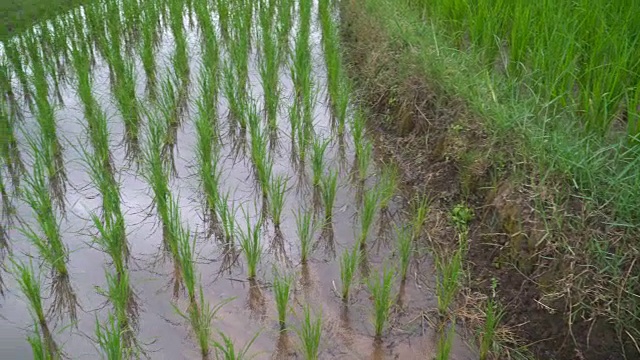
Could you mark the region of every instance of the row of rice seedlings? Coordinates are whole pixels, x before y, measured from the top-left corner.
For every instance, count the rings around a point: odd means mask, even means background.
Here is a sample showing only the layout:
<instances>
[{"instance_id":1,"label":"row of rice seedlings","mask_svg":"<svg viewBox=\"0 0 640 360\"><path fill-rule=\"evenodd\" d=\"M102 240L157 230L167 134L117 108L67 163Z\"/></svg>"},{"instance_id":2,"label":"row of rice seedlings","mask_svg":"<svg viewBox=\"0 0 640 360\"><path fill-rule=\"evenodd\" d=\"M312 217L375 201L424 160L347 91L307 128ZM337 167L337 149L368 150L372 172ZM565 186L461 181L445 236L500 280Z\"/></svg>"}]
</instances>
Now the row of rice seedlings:
<instances>
[{"instance_id":1,"label":"row of rice seedlings","mask_svg":"<svg viewBox=\"0 0 640 360\"><path fill-rule=\"evenodd\" d=\"M324 140L317 138L313 141L312 154L312 159L311 163L313 176L313 186L316 188L320 187L324 171L325 166L324 159L326 150L330 142L328 139Z\"/></svg>"},{"instance_id":2,"label":"row of rice seedlings","mask_svg":"<svg viewBox=\"0 0 640 360\"><path fill-rule=\"evenodd\" d=\"M32 263L26 264L12 257L12 272L21 291L27 301L27 305L31 316L34 322L34 334L29 336L28 340L34 353L34 358L43 359L57 359L62 357L61 351L53 337L46 318L43 302L45 296L42 291L42 280L40 274L35 271Z\"/></svg>"},{"instance_id":3,"label":"row of rice seedlings","mask_svg":"<svg viewBox=\"0 0 640 360\"><path fill-rule=\"evenodd\" d=\"M172 1L169 7L170 13L171 27L173 35L175 47L174 54L172 61L173 66L176 76L180 83L178 95L179 102L181 103L186 101L189 82L189 69L188 46L184 29L183 18L183 2Z\"/></svg>"},{"instance_id":4,"label":"row of rice seedlings","mask_svg":"<svg viewBox=\"0 0 640 360\"><path fill-rule=\"evenodd\" d=\"M133 350L136 344L135 335L135 331L138 325L138 306L130 282L129 274L126 270L119 273L109 271L105 271L106 285L106 289L100 289L99 292L107 298L112 305L114 314L119 326L119 333L124 348Z\"/></svg>"},{"instance_id":5,"label":"row of rice seedlings","mask_svg":"<svg viewBox=\"0 0 640 360\"><path fill-rule=\"evenodd\" d=\"M20 53L13 41L7 41L3 43L4 47L4 52L7 59L8 59L12 69L18 80L20 82L25 99L28 103L30 100L31 90L29 78L25 69L23 61L20 57Z\"/></svg>"},{"instance_id":6,"label":"row of rice seedlings","mask_svg":"<svg viewBox=\"0 0 640 360\"><path fill-rule=\"evenodd\" d=\"M268 192L268 201L269 211L276 229L279 230L281 222L282 213L284 206L285 198L287 187L287 179L282 175L277 175L271 179Z\"/></svg>"},{"instance_id":7,"label":"row of rice seedlings","mask_svg":"<svg viewBox=\"0 0 640 360\"><path fill-rule=\"evenodd\" d=\"M200 28L202 40L201 40L203 52L201 62L207 70L206 74L210 81L207 82L208 98L211 101L207 103L210 108L217 108L218 97L220 78L220 48L209 5L209 1L202 0L198 0L195 6L196 14Z\"/></svg>"},{"instance_id":8,"label":"row of rice seedlings","mask_svg":"<svg viewBox=\"0 0 640 360\"><path fill-rule=\"evenodd\" d=\"M397 250L400 262L400 268L401 280L402 282L406 281L408 270L410 264L412 252L412 234L410 228L406 226L396 226Z\"/></svg>"},{"instance_id":9,"label":"row of rice seedlings","mask_svg":"<svg viewBox=\"0 0 640 360\"><path fill-rule=\"evenodd\" d=\"M260 70L261 82L264 99L264 108L265 116L269 125L269 131L273 134L278 130L277 117L280 99L279 66L279 49L273 28L273 19L275 8L275 3L271 1L262 1L260 8L260 17L262 45L260 61Z\"/></svg>"},{"instance_id":10,"label":"row of rice seedlings","mask_svg":"<svg viewBox=\"0 0 640 360\"><path fill-rule=\"evenodd\" d=\"M257 267L262 257L263 248L260 242L261 226L260 222L254 225L252 225L247 214L245 212L246 224L246 228L240 231L240 245L246 258L248 269L248 279L252 280L255 279L257 271Z\"/></svg>"},{"instance_id":11,"label":"row of rice seedlings","mask_svg":"<svg viewBox=\"0 0 640 360\"><path fill-rule=\"evenodd\" d=\"M26 174L23 195L24 200L32 210L38 226L36 231L31 225L25 224L20 230L37 249L45 264L50 268L52 276L51 292L53 296L53 303L50 311L62 318L65 311L72 321L76 320L76 307L77 303L75 294L72 288L67 267L68 251L62 239L59 219L56 213L45 175L47 158L45 152L38 150L43 148L41 139L29 139L30 145L35 158L32 167L32 172Z\"/></svg>"},{"instance_id":12,"label":"row of rice seedlings","mask_svg":"<svg viewBox=\"0 0 640 360\"><path fill-rule=\"evenodd\" d=\"M322 325L323 323L321 315L313 316L310 308L307 304L304 308L303 312L304 316L301 324L297 331L298 336L300 339L302 347L302 352L305 359L310 360L317 360L319 357L319 351L322 332Z\"/></svg>"},{"instance_id":13,"label":"row of rice seedlings","mask_svg":"<svg viewBox=\"0 0 640 360\"><path fill-rule=\"evenodd\" d=\"M375 332L375 338L379 340L381 339L383 331L388 320L393 301L392 296L392 288L394 277L394 269L390 267L384 266L380 275L374 274L373 277L368 279L368 287L372 297L373 305L373 320Z\"/></svg>"},{"instance_id":14,"label":"row of rice seedlings","mask_svg":"<svg viewBox=\"0 0 640 360\"><path fill-rule=\"evenodd\" d=\"M64 165L62 146L57 135L57 128L54 109L48 98L48 85L43 71L39 65L35 67L41 69L34 73L34 82L36 90L35 102L37 107L36 119L38 123L41 136L41 146L38 150L45 157L44 164L46 167L47 175L49 182L49 187L59 207L64 210L64 195L66 191L66 173Z\"/></svg>"},{"instance_id":15,"label":"row of rice seedlings","mask_svg":"<svg viewBox=\"0 0 640 360\"><path fill-rule=\"evenodd\" d=\"M334 207L337 190L337 183L338 173L334 170L330 170L326 176L323 176L321 183L321 189L322 197L325 209L325 215L324 220L325 226L330 227L332 223L333 217L333 207Z\"/></svg>"},{"instance_id":16,"label":"row of rice seedlings","mask_svg":"<svg viewBox=\"0 0 640 360\"><path fill-rule=\"evenodd\" d=\"M378 197L377 193L372 190L368 190L364 192L363 200L363 204L360 215L361 232L358 241L358 242L363 250L366 246L366 242L376 213L378 209Z\"/></svg>"},{"instance_id":17,"label":"row of rice seedlings","mask_svg":"<svg viewBox=\"0 0 640 360\"><path fill-rule=\"evenodd\" d=\"M313 215L311 211L303 211L299 209L295 217L296 223L297 235L299 239L300 243L300 249L301 263L306 264L309 258L310 253L312 249L312 245L311 243L314 236L316 230L316 226L313 222Z\"/></svg>"},{"instance_id":18,"label":"row of rice seedlings","mask_svg":"<svg viewBox=\"0 0 640 360\"><path fill-rule=\"evenodd\" d=\"M245 89L248 83L249 59L251 48L251 32L253 12L253 1L239 1L234 3L235 7L232 11L231 16L233 35L231 41L227 41L228 53L234 67L237 83L239 89Z\"/></svg>"},{"instance_id":19,"label":"row of rice seedlings","mask_svg":"<svg viewBox=\"0 0 640 360\"><path fill-rule=\"evenodd\" d=\"M277 271L274 272L273 286L274 298L275 298L278 315L278 320L281 330L286 330L286 321L287 311L289 307L289 302L292 291L293 278L291 275L283 274Z\"/></svg>"},{"instance_id":20,"label":"row of rice seedlings","mask_svg":"<svg viewBox=\"0 0 640 360\"><path fill-rule=\"evenodd\" d=\"M357 247L354 247L350 250L345 250L342 255L340 259L340 276L342 284L341 294L343 302L348 302L349 299L350 289L354 279L356 271L360 261L360 252Z\"/></svg>"}]
</instances>

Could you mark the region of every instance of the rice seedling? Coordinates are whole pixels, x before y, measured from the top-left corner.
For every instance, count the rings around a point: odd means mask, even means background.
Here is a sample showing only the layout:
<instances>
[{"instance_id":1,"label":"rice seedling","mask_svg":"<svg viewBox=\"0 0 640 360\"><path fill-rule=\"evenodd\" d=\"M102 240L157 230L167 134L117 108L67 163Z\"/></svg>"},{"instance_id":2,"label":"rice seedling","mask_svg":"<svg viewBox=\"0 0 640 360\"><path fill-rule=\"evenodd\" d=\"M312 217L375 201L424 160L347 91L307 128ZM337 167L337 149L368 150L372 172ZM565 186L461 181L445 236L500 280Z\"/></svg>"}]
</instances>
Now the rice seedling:
<instances>
[{"instance_id":1,"label":"rice seedling","mask_svg":"<svg viewBox=\"0 0 640 360\"><path fill-rule=\"evenodd\" d=\"M437 305L438 311L441 317L445 317L449 308L450 304L454 301L457 294L460 282L460 277L462 270L462 251L458 248L453 254L450 259L445 259L444 255L436 255L436 269L438 274L436 278L436 287Z\"/></svg>"},{"instance_id":2,"label":"rice seedling","mask_svg":"<svg viewBox=\"0 0 640 360\"><path fill-rule=\"evenodd\" d=\"M279 2L277 18L278 19L277 30L278 41L280 50L279 53L281 54L280 60L281 62L289 51L289 37L290 31L292 27L292 13L293 5L294 1L290 0L283 0Z\"/></svg>"},{"instance_id":3,"label":"rice seedling","mask_svg":"<svg viewBox=\"0 0 640 360\"><path fill-rule=\"evenodd\" d=\"M22 197L32 210L38 225L38 232L26 223L20 230L25 236L37 249L44 262L51 268L53 278L52 283L52 292L54 296L51 311L61 316L66 311L72 321L76 321L76 297L71 286L67 267L68 251L62 240L59 221L54 209L53 201L47 185L45 170L47 161L44 152L38 151L37 140L30 139L31 144L35 159L31 172L25 176L25 185Z\"/></svg>"},{"instance_id":4,"label":"rice seedling","mask_svg":"<svg viewBox=\"0 0 640 360\"><path fill-rule=\"evenodd\" d=\"M216 204L216 207L223 233L224 238L227 244L233 244L236 233L236 221L235 223L236 209L234 203L229 208L228 201L230 196L229 192L224 195L219 197Z\"/></svg>"},{"instance_id":5,"label":"rice seedling","mask_svg":"<svg viewBox=\"0 0 640 360\"><path fill-rule=\"evenodd\" d=\"M358 167L359 181L362 183L367 179L369 167L370 166L372 150L372 143L368 141L364 141L361 148L356 148L356 156Z\"/></svg>"},{"instance_id":6,"label":"rice seedling","mask_svg":"<svg viewBox=\"0 0 640 360\"><path fill-rule=\"evenodd\" d=\"M287 180L283 175L279 175L271 179L268 194L268 200L269 210L276 229L279 229L281 222L281 217L284 206L285 196L286 191L287 187Z\"/></svg>"},{"instance_id":7,"label":"rice seedling","mask_svg":"<svg viewBox=\"0 0 640 360\"><path fill-rule=\"evenodd\" d=\"M397 183L398 179L397 166L390 164L388 164L383 167L381 176L378 183L376 189L379 194L380 204L380 208L384 210L388 208L389 203L392 199L398 185Z\"/></svg>"},{"instance_id":8,"label":"rice seedling","mask_svg":"<svg viewBox=\"0 0 640 360\"><path fill-rule=\"evenodd\" d=\"M240 245L245 255L248 266L248 279L255 279L257 268L262 256L262 247L260 242L261 226L259 223L252 226L248 217L245 213L246 221L246 228L244 231L240 231Z\"/></svg>"},{"instance_id":9,"label":"rice seedling","mask_svg":"<svg viewBox=\"0 0 640 360\"><path fill-rule=\"evenodd\" d=\"M134 158L138 153L139 145L139 133L141 118L141 106L137 99L135 87L136 83L134 64L128 61L123 61L120 65L114 66L115 78L114 90L113 92L125 126L125 143L127 147L127 155ZM116 58L121 58L117 54Z\"/></svg>"},{"instance_id":10,"label":"rice seedling","mask_svg":"<svg viewBox=\"0 0 640 360\"><path fill-rule=\"evenodd\" d=\"M223 36L228 37L230 19L229 21L230 14L229 16L230 9L229 11L229 2L224 0L216 0L216 12L218 15L220 26Z\"/></svg>"},{"instance_id":11,"label":"rice seedling","mask_svg":"<svg viewBox=\"0 0 640 360\"><path fill-rule=\"evenodd\" d=\"M436 347L436 360L446 360L450 359L451 350L452 350L455 333L455 321L452 320L450 326L445 330L446 324L442 324L440 335L437 342Z\"/></svg>"},{"instance_id":12,"label":"rice seedling","mask_svg":"<svg viewBox=\"0 0 640 360\"><path fill-rule=\"evenodd\" d=\"M287 310L289 306L289 301L291 293L291 286L293 282L292 276L284 274L285 275L281 274L277 271L274 272L273 286L273 290L277 308L278 314L278 319L281 330L285 330L286 326L286 320Z\"/></svg>"},{"instance_id":13,"label":"rice seedling","mask_svg":"<svg viewBox=\"0 0 640 360\"><path fill-rule=\"evenodd\" d=\"M359 237L358 242L362 248L366 247L366 241L378 207L378 194L371 190L367 190L364 195L363 206L361 210L360 216L361 232Z\"/></svg>"},{"instance_id":14,"label":"rice seedling","mask_svg":"<svg viewBox=\"0 0 640 360\"><path fill-rule=\"evenodd\" d=\"M61 356L60 350L58 346L55 342L46 320L44 307L42 302L43 296L41 285L42 281L39 273L36 273L31 262L28 265L12 257L12 272L21 291L26 298L30 313L36 326L36 336L29 339L30 343L38 353L44 355L42 359L53 359Z\"/></svg>"},{"instance_id":15,"label":"rice seedling","mask_svg":"<svg viewBox=\"0 0 640 360\"><path fill-rule=\"evenodd\" d=\"M252 358L248 354L249 349L258 337L259 333L256 334L243 348L236 350L235 346L231 338L223 332L219 332L219 336L222 340L220 341L214 340L214 344L216 359L225 360L243 360Z\"/></svg>"},{"instance_id":16,"label":"rice seedling","mask_svg":"<svg viewBox=\"0 0 640 360\"><path fill-rule=\"evenodd\" d=\"M326 150L329 144L329 140L322 140L316 138L313 143L312 161L311 161L313 176L313 187L319 187L321 183L322 178L325 164L324 163L324 158Z\"/></svg>"},{"instance_id":17,"label":"rice seedling","mask_svg":"<svg viewBox=\"0 0 640 360\"><path fill-rule=\"evenodd\" d=\"M299 329L296 330L302 346L303 357L308 360L317 360L319 355L319 351L322 332L322 317L318 316L314 318L312 316L310 307L306 305L303 310L304 316L302 323Z\"/></svg>"},{"instance_id":18,"label":"rice seedling","mask_svg":"<svg viewBox=\"0 0 640 360\"><path fill-rule=\"evenodd\" d=\"M363 113L357 110L349 123L352 136L353 137L354 147L356 150L356 156L360 155L358 150L363 148L363 143L365 140L365 118Z\"/></svg>"},{"instance_id":19,"label":"rice seedling","mask_svg":"<svg viewBox=\"0 0 640 360\"><path fill-rule=\"evenodd\" d=\"M121 328L117 321L116 317L110 312L106 321L102 325L98 319L96 319L95 336L95 342L98 348L101 358L111 360L124 360L129 358L131 354L131 350L126 347L122 342L122 339L120 335Z\"/></svg>"},{"instance_id":20,"label":"rice seedling","mask_svg":"<svg viewBox=\"0 0 640 360\"><path fill-rule=\"evenodd\" d=\"M300 247L301 263L305 264L309 257L312 248L311 243L316 229L313 223L313 216L312 212L308 211L302 211L299 209L295 217L297 230L297 235L300 241Z\"/></svg>"},{"instance_id":21,"label":"rice seedling","mask_svg":"<svg viewBox=\"0 0 640 360\"><path fill-rule=\"evenodd\" d=\"M496 292L495 292L497 284L494 278L492 284L492 296L487 301L485 312L485 317L483 326L478 330L479 340L479 358L483 360L487 359L493 349L495 341L495 337L498 326L504 314L503 310L496 297Z\"/></svg>"},{"instance_id":22,"label":"rice seedling","mask_svg":"<svg viewBox=\"0 0 640 360\"><path fill-rule=\"evenodd\" d=\"M105 276L107 285L105 289L99 289L99 292L107 298L113 307L113 312L119 326L119 333L121 337L121 341L126 348L133 348L135 344L135 328L137 327L138 315L137 303L134 301L135 297L129 281L129 273L125 271L118 273L106 271Z\"/></svg>"},{"instance_id":23,"label":"rice seedling","mask_svg":"<svg viewBox=\"0 0 640 360\"><path fill-rule=\"evenodd\" d=\"M394 277L394 269L385 266L380 275L376 274L372 277L368 279L368 286L373 302L374 307L373 309L374 313L373 320L375 331L375 336L377 340L381 339L384 328L388 320L391 307L393 302L392 297L392 289Z\"/></svg>"},{"instance_id":24,"label":"rice seedling","mask_svg":"<svg viewBox=\"0 0 640 360\"><path fill-rule=\"evenodd\" d=\"M262 3L260 14L260 21L262 30L261 34L262 42L262 52L260 60L260 73L264 99L265 114L271 134L277 130L277 115L279 104L280 95L279 76L279 58L277 41L272 33L272 21L275 4L271 3Z\"/></svg>"},{"instance_id":25,"label":"rice seedling","mask_svg":"<svg viewBox=\"0 0 640 360\"><path fill-rule=\"evenodd\" d=\"M417 240L422 233L423 227L429 213L430 203L430 199L426 196L422 196L414 199L413 210L414 215L412 221L411 219L413 233L412 234L412 239Z\"/></svg>"},{"instance_id":26,"label":"rice seedling","mask_svg":"<svg viewBox=\"0 0 640 360\"><path fill-rule=\"evenodd\" d=\"M249 111L249 117L251 137L251 156L254 166L254 170L258 183L262 190L262 194L264 198L268 198L268 191L270 186L273 164L273 160L268 149L268 144L267 139L264 135L263 131L259 125L258 118L252 106L252 110Z\"/></svg>"},{"instance_id":27,"label":"rice seedling","mask_svg":"<svg viewBox=\"0 0 640 360\"><path fill-rule=\"evenodd\" d=\"M140 55L144 71L146 75L147 83L147 88L149 92L153 97L155 93L156 76L156 63L154 49L154 38L156 30L156 25L159 20L159 14L155 10L155 6L147 6L143 16L142 39L140 50Z\"/></svg>"},{"instance_id":28,"label":"rice seedling","mask_svg":"<svg viewBox=\"0 0 640 360\"><path fill-rule=\"evenodd\" d=\"M58 358L56 354L52 353L48 348L45 340L40 332L38 323L34 323L34 329L32 334L27 337L27 341L31 348L34 360L52 360Z\"/></svg>"},{"instance_id":29,"label":"rice seedling","mask_svg":"<svg viewBox=\"0 0 640 360\"><path fill-rule=\"evenodd\" d=\"M338 175L335 170L330 170L328 174L322 178L321 184L322 196L325 209L325 226L332 224L333 214L333 207L334 207L337 190L337 181Z\"/></svg>"},{"instance_id":30,"label":"rice seedling","mask_svg":"<svg viewBox=\"0 0 640 360\"><path fill-rule=\"evenodd\" d=\"M342 285L341 295L344 302L347 302L349 298L350 290L360 258L360 253L355 246L352 250L345 250L342 255L340 261L340 274Z\"/></svg>"},{"instance_id":31,"label":"rice seedling","mask_svg":"<svg viewBox=\"0 0 640 360\"><path fill-rule=\"evenodd\" d=\"M407 274L411 259L412 251L412 243L411 230L406 226L401 226L403 227L396 226L396 235L398 243L397 246L397 251L400 261L400 267L401 281L403 282L406 280Z\"/></svg>"}]
</instances>

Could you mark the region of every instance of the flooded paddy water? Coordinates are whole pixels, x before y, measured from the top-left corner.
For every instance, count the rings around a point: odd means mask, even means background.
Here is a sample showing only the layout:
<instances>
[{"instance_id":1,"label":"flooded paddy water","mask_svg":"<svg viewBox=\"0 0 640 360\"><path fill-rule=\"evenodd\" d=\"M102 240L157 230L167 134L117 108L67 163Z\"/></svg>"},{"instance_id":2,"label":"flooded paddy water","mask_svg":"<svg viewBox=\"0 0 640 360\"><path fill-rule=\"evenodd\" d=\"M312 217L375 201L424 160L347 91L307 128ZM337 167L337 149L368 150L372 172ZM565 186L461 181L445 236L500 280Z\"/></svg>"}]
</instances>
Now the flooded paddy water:
<instances>
[{"instance_id":1,"label":"flooded paddy water","mask_svg":"<svg viewBox=\"0 0 640 360\"><path fill-rule=\"evenodd\" d=\"M364 118L349 99L347 80L340 66L334 2L254 1L123 1L98 2L62 15L2 44L2 115L5 119L2 171L3 235L6 240L0 318L0 359L33 359L32 348L72 358L109 358L147 357L154 359L223 358L224 336L253 358L313 358L302 343L305 309L320 321L319 358L406 359L435 357L443 341L436 319L435 272L426 250L411 246L407 279L402 281L398 232L413 216L406 213L406 201L396 192L392 167L375 162L370 142L364 135ZM385 302L390 304L380 336L375 335L373 286L385 271L392 276ZM39 316L20 279L20 266L39 280L46 323ZM280 327L274 278L292 279L284 330ZM341 264L348 253L358 254L357 269L346 301L342 295ZM204 351L196 335L193 318L208 319L205 309L222 305L209 322L209 350ZM477 357L462 337L455 336L450 358L464 359ZM309 244L302 244L306 219L310 220ZM62 249L56 249L54 238L61 239ZM257 259L252 277L251 254ZM117 297L121 285L126 298Z\"/></svg>"}]
</instances>

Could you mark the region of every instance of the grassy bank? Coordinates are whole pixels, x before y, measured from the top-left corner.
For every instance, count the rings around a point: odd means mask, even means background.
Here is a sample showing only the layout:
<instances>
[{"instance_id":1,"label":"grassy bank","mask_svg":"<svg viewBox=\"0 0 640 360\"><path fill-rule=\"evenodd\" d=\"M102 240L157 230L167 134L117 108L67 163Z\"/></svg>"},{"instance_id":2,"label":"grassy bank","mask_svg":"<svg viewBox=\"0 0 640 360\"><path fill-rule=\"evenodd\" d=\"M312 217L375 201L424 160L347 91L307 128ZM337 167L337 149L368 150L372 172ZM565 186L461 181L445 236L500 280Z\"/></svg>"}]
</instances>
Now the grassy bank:
<instances>
[{"instance_id":1,"label":"grassy bank","mask_svg":"<svg viewBox=\"0 0 640 360\"><path fill-rule=\"evenodd\" d=\"M33 24L47 19L74 7L81 4L89 2L91 0L0 0L0 40L4 40L13 35L27 29Z\"/></svg>"},{"instance_id":2,"label":"grassy bank","mask_svg":"<svg viewBox=\"0 0 640 360\"><path fill-rule=\"evenodd\" d=\"M470 227L466 267L474 281L468 284L472 291L490 295L492 278L498 283L497 296L507 307L504 319L535 353L562 358L577 356L598 359L612 353L634 357L640 351L636 345L640 335L638 299L640 272L635 260L638 251L633 241L640 218L640 149L633 145L633 119L625 109L635 108L632 97L637 87L633 62L603 67L594 66L593 54L612 54L607 60L613 63L619 54L609 48L595 49L600 37L578 39L580 29L573 29L575 37L549 44L564 49L575 41L572 61L552 57L546 61L559 69L543 69L539 59L554 53L544 47L546 37L570 31L573 15L560 27L545 28L558 18L544 19L550 8L505 3L493 24L475 10L471 12L464 1L369 0L362 2L343 0L343 36L353 77L365 103L370 106L376 135L385 142L384 152L399 162L403 180L409 191L428 194L444 217L467 204L475 215ZM454 224L433 220L429 228L431 241L446 248ZM515 39L520 12L532 11L529 21L546 21L528 32L529 39ZM631 28L617 27L620 48L635 49ZM599 7L581 7L591 21L601 21L603 29L617 26L610 19L598 19ZM630 74L614 94L616 71ZM513 54L516 43L522 47L520 58ZM564 80L563 87L552 88L551 84ZM610 89L597 96L596 88ZM595 104L593 95L604 103Z\"/></svg>"}]
</instances>

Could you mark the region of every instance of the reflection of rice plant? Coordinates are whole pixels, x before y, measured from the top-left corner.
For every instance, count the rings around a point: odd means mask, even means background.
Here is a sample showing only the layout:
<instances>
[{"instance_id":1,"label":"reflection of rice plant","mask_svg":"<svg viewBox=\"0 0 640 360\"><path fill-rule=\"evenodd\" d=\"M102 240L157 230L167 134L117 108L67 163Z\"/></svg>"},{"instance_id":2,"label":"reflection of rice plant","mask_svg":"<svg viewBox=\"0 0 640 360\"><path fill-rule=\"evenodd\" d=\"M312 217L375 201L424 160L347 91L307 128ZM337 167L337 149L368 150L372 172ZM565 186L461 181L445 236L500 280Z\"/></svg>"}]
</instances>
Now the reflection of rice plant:
<instances>
[{"instance_id":1,"label":"reflection of rice plant","mask_svg":"<svg viewBox=\"0 0 640 360\"><path fill-rule=\"evenodd\" d=\"M301 325L297 332L301 342L303 355L306 360L316 360L318 359L320 343L322 332L322 316L317 316L316 318L312 318L311 311L308 305L304 307L304 317Z\"/></svg>"},{"instance_id":2,"label":"reflection of rice plant","mask_svg":"<svg viewBox=\"0 0 640 360\"><path fill-rule=\"evenodd\" d=\"M282 213L284 206L285 196L287 185L287 180L283 175L278 175L271 180L268 193L268 202L271 216L273 220L275 228L280 228L281 218Z\"/></svg>"},{"instance_id":3,"label":"reflection of rice plant","mask_svg":"<svg viewBox=\"0 0 640 360\"><path fill-rule=\"evenodd\" d=\"M400 259L400 266L401 280L404 281L406 280L409 265L411 260L412 246L412 240L411 233L410 229L405 226L400 227L396 226L396 234L398 243L397 248L398 255Z\"/></svg>"},{"instance_id":4,"label":"reflection of rice plant","mask_svg":"<svg viewBox=\"0 0 640 360\"><path fill-rule=\"evenodd\" d=\"M37 335L30 338L30 342L34 350L40 350L37 352L47 355L42 359L52 359L57 358L61 355L49 329L46 319L42 301L43 297L41 289L41 281L40 276L36 274L32 264L27 265L16 259L12 259L13 266L12 271L20 289L26 298L30 313L36 326L36 331Z\"/></svg>"},{"instance_id":5,"label":"reflection of rice plant","mask_svg":"<svg viewBox=\"0 0 640 360\"><path fill-rule=\"evenodd\" d=\"M321 181L324 169L324 158L326 150L329 144L329 140L321 140L316 138L313 143L312 161L311 162L313 174L313 183L314 187L320 186Z\"/></svg>"},{"instance_id":6,"label":"reflection of rice plant","mask_svg":"<svg viewBox=\"0 0 640 360\"><path fill-rule=\"evenodd\" d=\"M19 187L20 174L24 168L20 155L20 152L14 128L14 121L9 114L9 111L5 111L5 105L1 98L0 101L0 129L3 129L0 133L0 155L11 177L14 190L18 191Z\"/></svg>"},{"instance_id":7,"label":"reflection of rice plant","mask_svg":"<svg viewBox=\"0 0 640 360\"><path fill-rule=\"evenodd\" d=\"M315 232L315 228L313 224L313 214L309 211L304 211L298 210L296 217L297 234L300 241L300 245L301 261L303 264L307 262L311 249L311 242Z\"/></svg>"},{"instance_id":8,"label":"reflection of rice plant","mask_svg":"<svg viewBox=\"0 0 640 360\"><path fill-rule=\"evenodd\" d=\"M246 218L246 230L240 232L240 245L245 255L248 266L248 278L253 280L256 276L257 266L262 256L262 247L260 243L260 231L261 225L257 224L252 226L248 216Z\"/></svg>"},{"instance_id":9,"label":"reflection of rice plant","mask_svg":"<svg viewBox=\"0 0 640 360\"><path fill-rule=\"evenodd\" d=\"M274 296L276 301L276 305L278 313L278 319L280 326L281 330L285 330L285 323L289 300L291 293L291 287L293 280L290 275L283 275L276 271L274 276L273 285Z\"/></svg>"},{"instance_id":10,"label":"reflection of rice plant","mask_svg":"<svg viewBox=\"0 0 640 360\"><path fill-rule=\"evenodd\" d=\"M459 280L462 270L462 251L458 248L448 261L441 255L436 255L436 267L438 274L436 281L436 287L437 305L439 313L442 317L446 316L449 307L456 297L459 286Z\"/></svg>"},{"instance_id":11,"label":"reflection of rice plant","mask_svg":"<svg viewBox=\"0 0 640 360\"><path fill-rule=\"evenodd\" d=\"M333 216L333 209L335 201L337 190L337 173L335 170L331 170L327 175L322 178L321 185L322 195L323 201L325 208L325 224L331 224Z\"/></svg>"},{"instance_id":12,"label":"reflection of rice plant","mask_svg":"<svg viewBox=\"0 0 640 360\"><path fill-rule=\"evenodd\" d=\"M378 205L378 194L371 190L367 190L364 195L363 207L362 207L360 216L361 230L360 236L358 241L361 247L366 246L366 242Z\"/></svg>"},{"instance_id":13,"label":"reflection of rice plant","mask_svg":"<svg viewBox=\"0 0 640 360\"><path fill-rule=\"evenodd\" d=\"M342 255L340 264L342 287L342 298L344 302L348 301L350 289L360 258L360 254L356 246L352 250L345 250Z\"/></svg>"},{"instance_id":14,"label":"reflection of rice plant","mask_svg":"<svg viewBox=\"0 0 640 360\"><path fill-rule=\"evenodd\" d=\"M59 222L53 206L53 201L46 183L45 168L46 159L44 153L33 148L35 159L32 169L32 173L26 175L23 196L26 203L31 207L38 225L39 234L31 226L26 225L20 230L38 250L44 261L51 269L53 275L52 290L54 296L53 309L60 313L66 309L73 322L76 318L76 299L70 283L67 267L68 251L63 242L59 226Z\"/></svg>"},{"instance_id":15,"label":"reflection of rice plant","mask_svg":"<svg viewBox=\"0 0 640 360\"><path fill-rule=\"evenodd\" d=\"M394 276L394 269L385 266L380 277L375 273L375 277L368 280L368 286L373 300L374 308L374 318L375 338L381 338L384 327L387 322L392 304L392 288Z\"/></svg>"}]
</instances>

